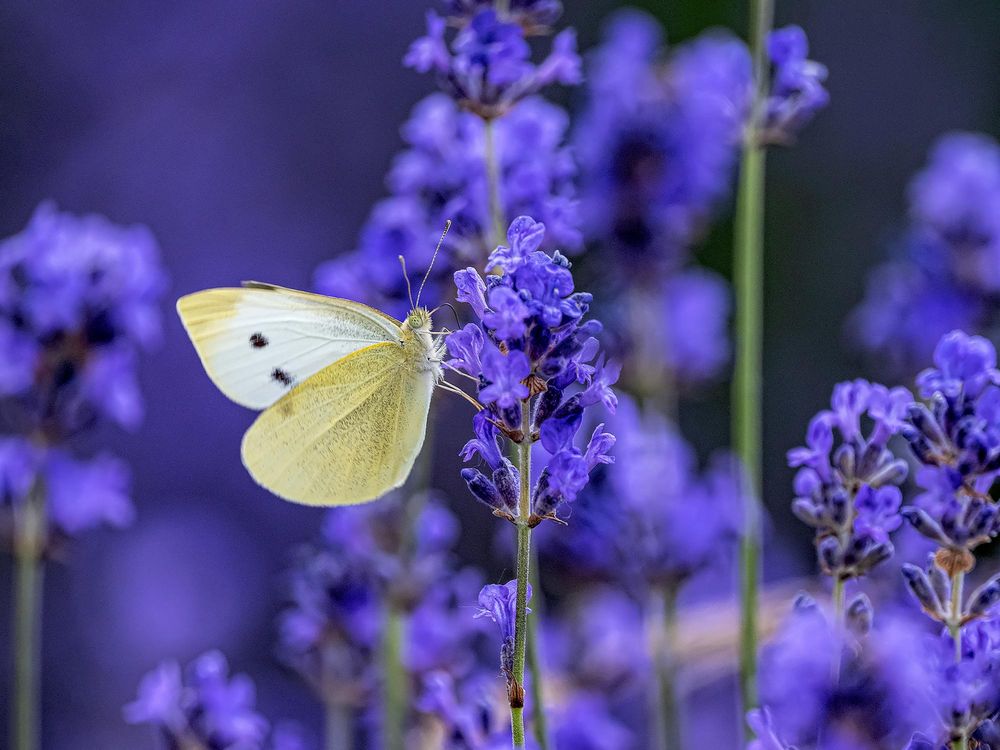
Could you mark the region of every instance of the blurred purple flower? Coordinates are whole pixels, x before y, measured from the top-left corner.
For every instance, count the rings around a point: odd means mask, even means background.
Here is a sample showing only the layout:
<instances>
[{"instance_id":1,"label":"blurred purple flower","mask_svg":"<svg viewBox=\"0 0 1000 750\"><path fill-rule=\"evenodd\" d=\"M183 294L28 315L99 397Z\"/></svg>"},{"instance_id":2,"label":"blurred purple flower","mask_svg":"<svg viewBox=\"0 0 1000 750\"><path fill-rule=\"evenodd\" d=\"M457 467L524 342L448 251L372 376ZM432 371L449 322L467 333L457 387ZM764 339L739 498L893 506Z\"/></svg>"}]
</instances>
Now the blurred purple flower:
<instances>
[{"instance_id":1,"label":"blurred purple flower","mask_svg":"<svg viewBox=\"0 0 1000 750\"><path fill-rule=\"evenodd\" d=\"M705 36L678 48L671 60L661 63L661 29L651 16L631 10L614 15L587 70L588 106L581 114L574 140L582 164L584 201L589 233L630 255L640 254L668 267L682 263L688 248L698 238L719 200L729 191L749 104L752 68L746 47L737 39L719 34Z\"/></svg>"},{"instance_id":2,"label":"blurred purple flower","mask_svg":"<svg viewBox=\"0 0 1000 750\"><path fill-rule=\"evenodd\" d=\"M135 724L150 724L160 729L171 743L181 748L194 744L226 750L262 750L269 728L267 720L255 711L256 694L253 682L245 675L230 676L227 662L221 653L214 651L202 655L189 667L187 680L182 683L180 669L176 662L165 662L142 679L137 699L123 708L126 721Z\"/></svg>"},{"instance_id":3,"label":"blurred purple flower","mask_svg":"<svg viewBox=\"0 0 1000 750\"><path fill-rule=\"evenodd\" d=\"M404 64L422 73L434 72L443 90L464 108L486 119L502 116L519 101L554 83L573 85L580 81L580 60L576 53L575 32L569 28L556 35L549 55L537 66L531 62L531 49L526 40L526 29L518 22L501 17L492 7L486 7L470 16L460 28L449 46L446 37L447 23L432 10L427 15L427 35L414 42L404 59Z\"/></svg>"},{"instance_id":4,"label":"blurred purple flower","mask_svg":"<svg viewBox=\"0 0 1000 750\"><path fill-rule=\"evenodd\" d=\"M451 270L469 264L480 267L492 246L487 167L483 158L485 138L483 121L475 115L462 111L447 97L437 93L418 103L402 132L408 148L397 156L387 181L392 196L374 206L355 250L318 267L314 283L323 293L367 301L402 317L409 308L406 286L397 257L406 257L412 285L419 284L446 219L453 223L425 292L429 299L440 299ZM509 221L525 213L544 221L546 245L575 250L581 245L574 185L576 166L563 142L569 119L563 110L535 96L522 101L495 123L495 142L500 180L499 198ZM466 285L459 300L471 302L479 315L485 306L485 287L470 276Z\"/></svg>"},{"instance_id":5,"label":"blurred purple flower","mask_svg":"<svg viewBox=\"0 0 1000 750\"><path fill-rule=\"evenodd\" d=\"M1000 157L1000 146L989 136L970 133L952 133L940 137L931 150L927 166L912 179L908 190L910 224L892 262L876 267L869 280L864 300L851 318L850 333L861 348L880 356L880 365L902 375L924 362L941 336L955 328L984 331L991 325L996 308L995 293L1000 287Z\"/></svg>"},{"instance_id":6,"label":"blurred purple flower","mask_svg":"<svg viewBox=\"0 0 1000 750\"><path fill-rule=\"evenodd\" d=\"M763 136L766 141L777 143L788 143L818 112L829 104L829 95L823 85L828 75L826 65L807 59L809 49L806 34L801 27L791 25L771 32L767 41L768 54L774 69L770 93L766 105L765 120L763 126Z\"/></svg>"}]
</instances>

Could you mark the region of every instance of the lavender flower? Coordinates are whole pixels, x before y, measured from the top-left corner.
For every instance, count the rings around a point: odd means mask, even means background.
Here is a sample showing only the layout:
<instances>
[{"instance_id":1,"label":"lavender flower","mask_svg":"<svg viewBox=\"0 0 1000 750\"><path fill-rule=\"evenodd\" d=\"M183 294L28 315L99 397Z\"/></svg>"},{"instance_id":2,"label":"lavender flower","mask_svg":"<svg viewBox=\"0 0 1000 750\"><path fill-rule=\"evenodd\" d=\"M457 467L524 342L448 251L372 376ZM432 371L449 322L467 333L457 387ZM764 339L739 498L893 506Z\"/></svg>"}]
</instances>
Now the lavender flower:
<instances>
[{"instance_id":1,"label":"lavender flower","mask_svg":"<svg viewBox=\"0 0 1000 750\"><path fill-rule=\"evenodd\" d=\"M927 166L911 180L908 191L910 223L890 262L876 268L870 278L866 295L851 321L851 331L859 346L875 354L896 372L905 373L927 359L940 337L952 329L983 330L991 325L996 311L994 296L1000 284L997 268L1000 239L1000 145L986 135L953 132L940 138L932 148Z\"/></svg>"},{"instance_id":2,"label":"lavender flower","mask_svg":"<svg viewBox=\"0 0 1000 750\"><path fill-rule=\"evenodd\" d=\"M574 139L584 172L585 210L589 233L631 257L641 254L644 260L675 267L702 230L721 198L728 194L748 109L751 83L750 58L744 45L734 38L720 34L703 37L679 48L667 64L660 62L662 32L651 16L632 11L617 14L608 25L602 45L595 51L587 74L588 106L582 113Z\"/></svg>"},{"instance_id":3,"label":"lavender flower","mask_svg":"<svg viewBox=\"0 0 1000 750\"><path fill-rule=\"evenodd\" d=\"M516 442L539 440L550 457L535 486L531 501L530 526L556 516L557 508L576 499L596 465L611 462L609 452L615 440L599 426L582 449L573 442L581 426L585 410L600 403L612 413L618 400L611 389L618 377L618 368L598 356L599 345L594 335L601 330L598 322L584 319L592 299L588 293L575 292L569 262L557 251L552 257L538 249L544 241L545 225L526 216L515 219L508 231L508 245L496 248L485 268L503 271L502 275L489 274L484 281L472 267L454 274L459 300L467 302L480 320L450 335L446 341L451 360L446 364L479 382L478 396L485 408L474 421L476 435L461 452L466 461L478 456L484 461L491 475L470 467L461 472L473 495L499 515L513 520L519 514L517 469L502 455L498 442L502 433ZM529 408L529 431L522 430L522 412Z\"/></svg>"},{"instance_id":4,"label":"lavender flower","mask_svg":"<svg viewBox=\"0 0 1000 750\"><path fill-rule=\"evenodd\" d=\"M13 510L30 499L33 487L45 488L47 517L55 531L72 536L100 525L127 526L135 515L128 494L130 478L126 465L107 455L86 462L70 453L66 443L103 419L131 429L142 419L142 403L135 376L136 352L157 342L160 330L158 300L166 284L155 242L145 227L120 228L97 216L78 217L58 212L51 203L39 206L25 230L0 243L0 346L5 347L0 368L0 405L4 416L0 441L0 504Z\"/></svg>"},{"instance_id":5,"label":"lavender flower","mask_svg":"<svg viewBox=\"0 0 1000 750\"><path fill-rule=\"evenodd\" d=\"M157 303L166 283L154 239L144 227L118 228L99 216L78 217L58 212L52 204L41 204L24 231L0 243L0 341L9 347L0 372L0 393L16 411L12 423L43 432L50 441L59 441L104 418L129 428L136 427L142 415L142 405L135 380L134 357L138 347L149 347L159 339L160 323Z\"/></svg>"},{"instance_id":6,"label":"lavender flower","mask_svg":"<svg viewBox=\"0 0 1000 750\"><path fill-rule=\"evenodd\" d=\"M792 25L770 32L767 45L768 54L773 67L773 80L765 111L762 136L769 143L786 143L823 108L829 104L829 95L823 86L828 72L826 66L808 59L808 40L802 28Z\"/></svg>"},{"instance_id":7,"label":"lavender flower","mask_svg":"<svg viewBox=\"0 0 1000 750\"><path fill-rule=\"evenodd\" d=\"M580 81L580 60L576 53L575 31L567 29L554 36L550 54L537 66L531 62L531 50L525 38L528 29L523 24L532 20L531 9L523 6L516 20L502 17L490 6L467 17L449 46L446 38L447 22L431 10L427 17L427 35L413 42L403 62L421 73L434 72L443 90L464 108L487 120L503 115L520 100L554 83L571 85ZM543 10L543 18L552 15ZM533 23L529 30L538 30Z\"/></svg>"},{"instance_id":8,"label":"lavender flower","mask_svg":"<svg viewBox=\"0 0 1000 750\"><path fill-rule=\"evenodd\" d=\"M562 13L562 3L558 0L512 0L508 4L507 14L510 19L524 27L525 34L534 35L542 35L547 34L552 25L558 20ZM494 7L494 0L448 0L445 4L448 18L454 25L464 25L480 11Z\"/></svg>"},{"instance_id":9,"label":"lavender flower","mask_svg":"<svg viewBox=\"0 0 1000 750\"><path fill-rule=\"evenodd\" d=\"M226 659L221 653L214 651L202 655L189 667L186 681L182 677L180 666L175 662L165 662L141 679L137 699L123 708L125 719L130 724L149 724L159 729L175 747L218 748L222 750L263 750L269 727L268 722L255 709L255 690L253 682L245 675L229 676Z\"/></svg>"},{"instance_id":10,"label":"lavender flower","mask_svg":"<svg viewBox=\"0 0 1000 750\"><path fill-rule=\"evenodd\" d=\"M418 104L402 130L407 149L396 157L387 181L392 196L374 206L355 250L318 267L314 284L324 293L367 301L402 317L409 310L405 283L397 257L404 256L413 275L410 282L418 285L446 219L454 222L425 293L432 298L442 296L451 269L470 264L480 266L492 247L487 167L484 160L485 134L483 121L474 114L464 112L445 94L433 94ZM568 124L566 112L536 96L522 101L494 123L499 179L499 199L509 221L524 213L538 218L547 227L544 246L577 250L581 243L574 182L576 167L563 141Z\"/></svg>"},{"instance_id":11,"label":"lavender flower","mask_svg":"<svg viewBox=\"0 0 1000 750\"><path fill-rule=\"evenodd\" d=\"M941 339L935 351L935 367L923 371L916 380L921 396L930 401L930 408L920 403L911 405L904 434L914 455L922 465L915 478L923 491L912 507L904 508L904 515L919 531L953 553L955 567L972 568L971 550L995 536L1000 530L997 508L987 494L1000 469L1000 392L995 350L986 339L954 330Z\"/></svg>"},{"instance_id":12,"label":"lavender flower","mask_svg":"<svg viewBox=\"0 0 1000 750\"><path fill-rule=\"evenodd\" d=\"M834 389L830 409L819 412L810 423L805 446L788 451L788 464L799 469L794 482L796 497L792 507L797 518L815 529L818 558L824 573L842 580L863 575L893 554L889 534L899 528L901 496L898 486L907 476L907 464L894 456L887 446L889 439L904 429L904 421L913 396L904 388L890 389L861 379L838 384ZM865 415L871 420L872 426L866 437L861 420Z\"/></svg>"},{"instance_id":13,"label":"lavender flower","mask_svg":"<svg viewBox=\"0 0 1000 750\"><path fill-rule=\"evenodd\" d=\"M568 529L548 541L551 563L585 575L597 575L621 582L637 593L643 586L677 586L703 569L724 560L736 540L739 524L740 478L733 460L725 455L715 456L705 471L699 472L695 453L671 423L651 411L641 411L632 400L623 398L608 426L616 434L616 470L596 479L578 501Z\"/></svg>"},{"instance_id":14,"label":"lavender flower","mask_svg":"<svg viewBox=\"0 0 1000 750\"><path fill-rule=\"evenodd\" d=\"M503 585L491 584L484 587L478 595L479 607L474 617L487 617L499 626L501 637L501 646L500 655L501 673L506 679L509 693L516 688L514 682L515 616L517 581L513 580ZM527 584L528 590L527 597L530 602L532 588Z\"/></svg>"},{"instance_id":15,"label":"lavender flower","mask_svg":"<svg viewBox=\"0 0 1000 750\"><path fill-rule=\"evenodd\" d=\"M885 614L879 626L857 643L849 633L832 627L812 600L803 595L775 638L762 650L760 662L760 689L762 705L767 707L767 715L757 714L755 721L765 730L758 748L770 750L796 744L831 750L850 747L899 747L917 730L926 730L933 711L927 689L929 675L925 667L923 635L907 620ZM834 663L839 651L842 661L838 679L834 679Z\"/></svg>"}]
</instances>

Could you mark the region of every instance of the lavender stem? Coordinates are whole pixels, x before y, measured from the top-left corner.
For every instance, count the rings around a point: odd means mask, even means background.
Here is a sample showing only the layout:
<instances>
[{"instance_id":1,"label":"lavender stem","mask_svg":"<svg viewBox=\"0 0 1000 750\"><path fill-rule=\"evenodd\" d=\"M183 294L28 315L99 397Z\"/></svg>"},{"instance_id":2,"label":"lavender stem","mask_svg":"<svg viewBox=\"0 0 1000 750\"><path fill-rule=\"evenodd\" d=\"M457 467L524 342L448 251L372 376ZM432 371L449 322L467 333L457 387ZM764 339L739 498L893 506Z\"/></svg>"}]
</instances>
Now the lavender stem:
<instances>
[{"instance_id":1,"label":"lavender stem","mask_svg":"<svg viewBox=\"0 0 1000 750\"><path fill-rule=\"evenodd\" d=\"M539 651L539 644L537 623L542 614L540 572L536 551L531 551L530 576L533 593L533 617L527 619L527 641L526 648L528 665L530 669L532 678L531 697L536 707L533 725L533 733L541 750L550 750L547 724L544 708L544 678Z\"/></svg>"},{"instance_id":2,"label":"lavender stem","mask_svg":"<svg viewBox=\"0 0 1000 750\"><path fill-rule=\"evenodd\" d=\"M774 0L750 0L751 26L750 42L754 65L755 91L750 120L742 151L735 223L734 278L736 301L736 344L734 377L732 387L733 417L732 428L734 448L744 467L747 485L745 496L744 528L740 543L741 581L740 690L744 715L757 705L756 667L758 634L757 621L761 535L761 405L762 311L765 169L765 151L758 136L768 89L768 71L765 42L772 25ZM744 722L744 732L749 737L752 733Z\"/></svg>"},{"instance_id":3,"label":"lavender stem","mask_svg":"<svg viewBox=\"0 0 1000 750\"><path fill-rule=\"evenodd\" d=\"M522 436L517 448L520 484L518 516L516 525L517 535L515 633L512 685L510 697L513 747L517 750L525 747L525 739L523 718L525 655L527 636L527 592L530 569L530 530L528 520L530 515L531 418L530 400L525 400L522 404L521 428ZM542 710L542 706L535 706L536 712Z\"/></svg>"},{"instance_id":4,"label":"lavender stem","mask_svg":"<svg viewBox=\"0 0 1000 750\"><path fill-rule=\"evenodd\" d=\"M493 119L484 119L484 146L489 198L490 220L494 241L489 243L493 247L503 243L505 236L505 227L504 216L500 196L500 174L495 139L495 127Z\"/></svg>"},{"instance_id":5,"label":"lavender stem","mask_svg":"<svg viewBox=\"0 0 1000 750\"><path fill-rule=\"evenodd\" d=\"M36 750L39 746L40 663L41 659L41 612L44 569L42 559L45 530L44 491L39 480L23 503L16 521L15 540L14 679L11 731L13 750Z\"/></svg>"}]
</instances>

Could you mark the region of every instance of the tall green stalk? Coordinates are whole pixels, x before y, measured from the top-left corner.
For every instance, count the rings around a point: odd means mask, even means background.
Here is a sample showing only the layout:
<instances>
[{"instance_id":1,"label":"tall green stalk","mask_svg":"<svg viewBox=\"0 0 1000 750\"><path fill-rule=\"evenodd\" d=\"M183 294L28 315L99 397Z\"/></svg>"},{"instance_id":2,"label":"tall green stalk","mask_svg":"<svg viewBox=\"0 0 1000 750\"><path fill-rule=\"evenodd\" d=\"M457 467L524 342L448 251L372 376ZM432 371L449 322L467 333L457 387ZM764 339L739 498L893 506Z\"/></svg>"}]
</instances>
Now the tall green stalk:
<instances>
[{"instance_id":1,"label":"tall green stalk","mask_svg":"<svg viewBox=\"0 0 1000 750\"><path fill-rule=\"evenodd\" d=\"M765 150L758 136L768 90L768 68L766 54L766 38L772 27L774 0L750 0L751 20L750 41L755 80L750 122L745 136L741 160L735 220L734 278L736 304L736 336L735 369L732 387L732 436L734 448L743 463L746 479L744 528L740 546L741 580L741 624L739 657L740 689L743 710L747 711L757 705L756 667L758 634L757 617L759 593L761 533L761 443L762 439L761 382L762 354L762 300L764 240Z\"/></svg>"},{"instance_id":2,"label":"tall green stalk","mask_svg":"<svg viewBox=\"0 0 1000 750\"><path fill-rule=\"evenodd\" d=\"M484 156L487 174L490 220L493 237L489 245L496 246L504 242L506 232L503 209L500 194L501 177L500 173L499 158L496 147L495 130L495 121L491 119L484 119Z\"/></svg>"},{"instance_id":3,"label":"tall green stalk","mask_svg":"<svg viewBox=\"0 0 1000 750\"><path fill-rule=\"evenodd\" d=\"M44 571L42 557L46 533L44 488L39 480L17 512L14 543L15 588L13 617L14 651L14 681L11 717L11 746L13 750L38 750L40 740L39 726L41 641L41 614Z\"/></svg>"},{"instance_id":4,"label":"tall green stalk","mask_svg":"<svg viewBox=\"0 0 1000 750\"><path fill-rule=\"evenodd\" d=\"M544 677L539 650L538 621L543 615L541 607L541 586L537 552L532 549L530 564L530 579L533 591L532 617L527 618L527 640L526 649L528 666L531 673L531 696L535 709L533 725L533 733L540 750L550 750L551 745L549 741L543 689Z\"/></svg>"},{"instance_id":5,"label":"tall green stalk","mask_svg":"<svg viewBox=\"0 0 1000 750\"><path fill-rule=\"evenodd\" d=\"M523 718L525 657L527 636L527 590L530 573L530 538L531 530L528 524L530 513L531 427L530 399L522 402L521 441L517 444L518 466L520 481L518 515L516 520L517 538L516 574L515 640L513 662L513 671L509 692L511 712L513 747L517 750L525 747L524 722ZM542 706L534 706L535 712L541 712Z\"/></svg>"},{"instance_id":6,"label":"tall green stalk","mask_svg":"<svg viewBox=\"0 0 1000 750\"><path fill-rule=\"evenodd\" d=\"M405 615L398 606L389 603L386 609L385 628L383 640L384 707L385 711L384 730L384 747L388 750L404 750L404 732L405 720L408 704L408 676L403 664L403 650L405 639Z\"/></svg>"}]
</instances>

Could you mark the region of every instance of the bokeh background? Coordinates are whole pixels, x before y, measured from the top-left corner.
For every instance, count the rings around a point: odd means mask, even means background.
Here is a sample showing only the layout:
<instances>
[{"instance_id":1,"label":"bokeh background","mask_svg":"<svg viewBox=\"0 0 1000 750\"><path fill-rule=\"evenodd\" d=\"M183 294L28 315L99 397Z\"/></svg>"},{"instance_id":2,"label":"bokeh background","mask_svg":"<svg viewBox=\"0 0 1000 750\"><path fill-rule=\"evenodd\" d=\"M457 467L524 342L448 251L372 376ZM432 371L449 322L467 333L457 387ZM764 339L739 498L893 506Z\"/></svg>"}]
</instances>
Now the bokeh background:
<instances>
[{"instance_id":1,"label":"bokeh background","mask_svg":"<svg viewBox=\"0 0 1000 750\"><path fill-rule=\"evenodd\" d=\"M40 199L53 198L65 211L103 213L118 224L144 223L155 232L171 277L171 296L254 278L305 289L317 264L351 248L370 205L385 193L381 180L400 141L397 128L434 83L399 65L408 43L422 33L425 4L404 0L377 2L113 1L8 0L0 5L0 237L20 231ZM224 399L205 377L174 313L167 309L164 344L142 363L148 417L139 432L98 436L132 465L138 520L132 530L85 535L66 550L65 564L49 566L45 603L44 742L46 749L152 747L147 730L123 725L119 707L131 698L140 675L163 657L190 658L217 645L257 681L263 714L297 719L318 731L318 709L305 688L273 659L274 623L290 548L316 533L322 514L280 502L253 484L239 462L239 440L252 415ZM809 536L787 514L790 474L783 460L837 380L868 372L844 341L843 320L862 295L866 270L884 258L905 214L905 187L937 136L954 128L1000 134L1000 6L991 0L944 3L933 0L778 2L778 23L797 22L809 32L813 57L829 66L831 105L803 134L795 149L774 151L769 161L765 349L765 500L771 512L769 578L812 570ZM442 446L434 474L463 518L462 555L474 559L493 526L457 483L457 450L466 433L465 414L438 395L435 410L440 433L453 435L454 450ZM726 0L666 0L639 4L661 17L673 43L716 25L745 29L744 3ZM727 441L727 389L724 383L681 405L680 423L705 453ZM582 51L596 42L602 18L621 4L602 0L568 2L564 21L578 29ZM728 275L731 231L727 212L698 253L704 263ZM0 657L9 664L8 618L0 617ZM491 558L487 570L495 581L510 575ZM8 611L8 585L0 586L0 611Z\"/></svg>"}]
</instances>

